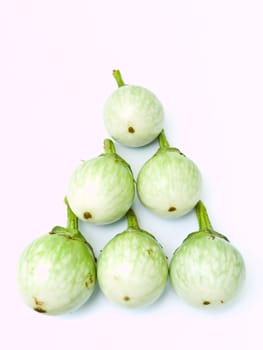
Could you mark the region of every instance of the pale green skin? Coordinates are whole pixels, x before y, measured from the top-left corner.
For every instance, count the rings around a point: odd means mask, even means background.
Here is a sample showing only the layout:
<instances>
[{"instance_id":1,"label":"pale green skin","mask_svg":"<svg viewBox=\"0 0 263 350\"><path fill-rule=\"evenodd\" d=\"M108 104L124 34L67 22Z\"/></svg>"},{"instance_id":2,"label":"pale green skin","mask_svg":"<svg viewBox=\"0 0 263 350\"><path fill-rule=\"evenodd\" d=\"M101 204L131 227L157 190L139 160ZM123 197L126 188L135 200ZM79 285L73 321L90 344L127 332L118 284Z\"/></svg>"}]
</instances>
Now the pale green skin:
<instances>
[{"instance_id":1,"label":"pale green skin","mask_svg":"<svg viewBox=\"0 0 263 350\"><path fill-rule=\"evenodd\" d=\"M104 154L98 157L83 162L75 171L70 178L67 195L68 201L71 208L75 215L81 220L94 224L102 225L111 223L123 217L132 205L135 193L135 187L132 173L128 165L115 154ZM90 217L86 215L83 213L89 213Z\"/></svg>"},{"instance_id":2,"label":"pale green skin","mask_svg":"<svg viewBox=\"0 0 263 350\"><path fill-rule=\"evenodd\" d=\"M67 237L63 235L51 234L41 237L33 242L25 249L20 258L18 263L17 280L19 289L24 302L31 308L39 312L52 315L57 315L75 311L87 301L93 293L96 282L96 267L94 257L88 245L81 240Z\"/></svg>"},{"instance_id":3,"label":"pale green skin","mask_svg":"<svg viewBox=\"0 0 263 350\"><path fill-rule=\"evenodd\" d=\"M159 149L154 156L145 163L139 172L137 179L137 191L139 199L143 205L153 212L162 217L178 217L184 215L193 209L200 198L201 188L202 181L200 171L193 161L171 148L166 149Z\"/></svg>"},{"instance_id":4,"label":"pale green skin","mask_svg":"<svg viewBox=\"0 0 263 350\"><path fill-rule=\"evenodd\" d=\"M141 147L153 141L160 133L163 127L164 121L164 111L161 103L153 93L147 89L139 86L126 85L119 88L113 92L106 102L104 108L104 121L105 127L113 139L122 144L131 147Z\"/></svg>"},{"instance_id":5,"label":"pale green skin","mask_svg":"<svg viewBox=\"0 0 263 350\"><path fill-rule=\"evenodd\" d=\"M157 241L148 234L138 230L129 229L126 231L117 235L105 246L98 259L97 269L98 281L101 289L105 296L114 303L125 307L132 308L141 307L152 304L160 297L164 290L168 279L168 266L167 259Z\"/></svg>"},{"instance_id":6,"label":"pale green skin","mask_svg":"<svg viewBox=\"0 0 263 350\"><path fill-rule=\"evenodd\" d=\"M181 246L176 250L171 260L169 268L170 278L171 284L177 295L188 303L196 307L205 308L218 306L223 304L235 297L243 284L245 277L245 265L242 257L238 250L225 239L209 233L195 233L185 240Z\"/></svg>"}]
</instances>

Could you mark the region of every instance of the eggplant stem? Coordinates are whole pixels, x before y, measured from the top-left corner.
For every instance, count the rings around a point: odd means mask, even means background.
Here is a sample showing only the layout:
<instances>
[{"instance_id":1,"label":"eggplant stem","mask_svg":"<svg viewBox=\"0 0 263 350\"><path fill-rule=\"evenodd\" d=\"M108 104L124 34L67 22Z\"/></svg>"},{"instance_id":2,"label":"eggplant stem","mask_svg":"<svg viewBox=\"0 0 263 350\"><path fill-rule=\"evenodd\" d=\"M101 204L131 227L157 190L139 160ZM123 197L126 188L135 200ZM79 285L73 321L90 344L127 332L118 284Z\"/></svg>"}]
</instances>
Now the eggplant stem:
<instances>
[{"instance_id":1,"label":"eggplant stem","mask_svg":"<svg viewBox=\"0 0 263 350\"><path fill-rule=\"evenodd\" d=\"M113 70L112 75L113 73L113 76L115 79L119 88L125 86L125 84L122 78L120 70Z\"/></svg>"},{"instance_id":2,"label":"eggplant stem","mask_svg":"<svg viewBox=\"0 0 263 350\"><path fill-rule=\"evenodd\" d=\"M79 230L78 229L78 219L76 215L74 214L69 205L67 198L65 197L64 201L67 207L67 229Z\"/></svg>"},{"instance_id":3,"label":"eggplant stem","mask_svg":"<svg viewBox=\"0 0 263 350\"><path fill-rule=\"evenodd\" d=\"M197 219L198 219L199 226L199 230L202 231L213 231L213 228L210 221L207 211L205 206L201 200L199 200L195 207Z\"/></svg>"},{"instance_id":4,"label":"eggplant stem","mask_svg":"<svg viewBox=\"0 0 263 350\"><path fill-rule=\"evenodd\" d=\"M160 148L169 148L170 146L168 141L166 137L164 129L163 129L159 135L158 138Z\"/></svg>"},{"instance_id":5,"label":"eggplant stem","mask_svg":"<svg viewBox=\"0 0 263 350\"><path fill-rule=\"evenodd\" d=\"M127 213L126 216L127 216L128 226L129 229L135 229L140 230L138 223L137 218L133 210L133 209L130 208Z\"/></svg>"},{"instance_id":6,"label":"eggplant stem","mask_svg":"<svg viewBox=\"0 0 263 350\"><path fill-rule=\"evenodd\" d=\"M113 141L109 139L105 139L104 142L104 149L105 153L116 153L115 145L114 145Z\"/></svg>"}]
</instances>

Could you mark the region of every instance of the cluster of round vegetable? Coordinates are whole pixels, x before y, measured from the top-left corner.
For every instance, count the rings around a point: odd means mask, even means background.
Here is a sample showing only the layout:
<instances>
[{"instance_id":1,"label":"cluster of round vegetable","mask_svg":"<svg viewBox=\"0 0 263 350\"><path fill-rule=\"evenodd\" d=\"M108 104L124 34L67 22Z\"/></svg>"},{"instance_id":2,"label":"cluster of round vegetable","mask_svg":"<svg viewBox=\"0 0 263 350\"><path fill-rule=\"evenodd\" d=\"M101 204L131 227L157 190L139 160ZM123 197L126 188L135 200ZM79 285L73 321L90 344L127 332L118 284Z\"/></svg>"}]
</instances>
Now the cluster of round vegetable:
<instances>
[{"instance_id":1,"label":"cluster of round vegetable","mask_svg":"<svg viewBox=\"0 0 263 350\"><path fill-rule=\"evenodd\" d=\"M65 200L68 220L66 227L55 226L49 234L36 239L22 252L18 265L18 285L25 303L36 311L49 314L59 314L76 310L87 301L93 292L97 281L102 291L108 299L115 303L129 307L138 307L150 304L157 300L163 292L169 277L173 288L178 296L194 306L205 307L223 304L235 296L243 283L245 275L245 265L242 256L226 237L213 229L204 204L200 199L201 187L201 174L196 164L177 149L169 145L163 128L164 112L162 105L155 95L143 87L124 84L119 71L112 71L119 87L106 101L104 109L104 118L105 126L113 140L130 147L138 147L148 144L158 138L159 147L155 154L144 164L135 180L131 168L127 162L117 154L113 141L109 139L104 139L104 153L81 163L71 176ZM169 263L161 245L157 241L154 236L139 227L135 213L132 207L136 190L141 203L148 209L161 217L178 217L184 215L194 209L199 223L199 230L188 235L179 247L175 251ZM128 224L125 231L115 235L102 250L96 260L92 247L78 230L78 219L94 224L103 225L117 221L126 215Z\"/></svg>"}]
</instances>

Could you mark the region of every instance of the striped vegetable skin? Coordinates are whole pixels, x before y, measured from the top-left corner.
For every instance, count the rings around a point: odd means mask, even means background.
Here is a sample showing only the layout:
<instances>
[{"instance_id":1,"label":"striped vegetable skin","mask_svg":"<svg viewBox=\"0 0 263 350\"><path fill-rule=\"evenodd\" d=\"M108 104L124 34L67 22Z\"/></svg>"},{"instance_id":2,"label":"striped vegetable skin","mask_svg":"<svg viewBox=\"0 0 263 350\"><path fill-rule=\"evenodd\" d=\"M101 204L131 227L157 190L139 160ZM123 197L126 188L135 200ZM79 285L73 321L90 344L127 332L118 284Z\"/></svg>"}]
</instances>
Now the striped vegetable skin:
<instances>
[{"instance_id":1,"label":"striped vegetable skin","mask_svg":"<svg viewBox=\"0 0 263 350\"><path fill-rule=\"evenodd\" d=\"M87 301L93 293L96 282L96 266L93 251L91 247L77 229L77 219L68 206L68 224L67 228L56 226L50 233L35 240L25 248L20 257L18 262L17 277L18 288L25 303L31 308L38 312L51 315L57 315L75 311Z\"/></svg>"},{"instance_id":2,"label":"striped vegetable skin","mask_svg":"<svg viewBox=\"0 0 263 350\"><path fill-rule=\"evenodd\" d=\"M169 270L171 283L177 295L193 306L200 307L213 307L224 304L235 297L243 284L245 277L245 266L243 258L239 252L229 241L225 236L213 230L207 215L206 209L200 200L196 206L196 210L200 227L199 231L189 235L175 252L171 260Z\"/></svg>"},{"instance_id":3,"label":"striped vegetable skin","mask_svg":"<svg viewBox=\"0 0 263 350\"><path fill-rule=\"evenodd\" d=\"M102 291L109 300L119 305L130 308L142 307L153 303L160 297L164 290L168 279L168 266L167 259L163 252L162 248L153 236L139 228L133 211L130 209L128 213L128 228L123 232L115 236L104 248L98 258L97 272L99 285Z\"/></svg>"},{"instance_id":4,"label":"striped vegetable skin","mask_svg":"<svg viewBox=\"0 0 263 350\"><path fill-rule=\"evenodd\" d=\"M105 153L95 158L85 161L75 170L70 179L68 189L67 196L70 206L77 217L81 220L94 224L102 225L111 223L123 217L131 206L135 195L135 188L133 175L129 166L121 157L116 154L114 145L111 140L107 139L104 142Z\"/></svg>"},{"instance_id":5,"label":"striped vegetable skin","mask_svg":"<svg viewBox=\"0 0 263 350\"><path fill-rule=\"evenodd\" d=\"M160 146L158 150L143 166L140 170L137 179L137 191L139 199L143 205L151 211L162 217L178 217L184 215L193 209L200 197L202 181L200 171L194 162L182 154L178 149L170 147L166 139L164 131L163 130L159 136Z\"/></svg>"},{"instance_id":6,"label":"striped vegetable skin","mask_svg":"<svg viewBox=\"0 0 263 350\"><path fill-rule=\"evenodd\" d=\"M111 137L119 143L131 147L140 147L150 143L157 138L163 127L164 117L164 112L162 104L154 94L144 87L124 84L121 77L120 73L117 69L113 74L120 87L111 94L105 103L103 112L104 118L104 125Z\"/></svg>"}]
</instances>

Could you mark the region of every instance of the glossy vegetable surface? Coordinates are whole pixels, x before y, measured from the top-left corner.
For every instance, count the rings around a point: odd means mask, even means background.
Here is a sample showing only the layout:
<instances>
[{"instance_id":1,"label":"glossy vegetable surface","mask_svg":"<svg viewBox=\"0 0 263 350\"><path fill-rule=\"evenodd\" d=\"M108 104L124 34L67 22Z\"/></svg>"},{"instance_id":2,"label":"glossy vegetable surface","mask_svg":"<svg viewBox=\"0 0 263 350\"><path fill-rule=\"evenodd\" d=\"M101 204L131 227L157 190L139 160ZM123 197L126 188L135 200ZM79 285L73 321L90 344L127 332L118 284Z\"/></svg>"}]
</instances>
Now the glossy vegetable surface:
<instances>
[{"instance_id":1,"label":"glossy vegetable surface","mask_svg":"<svg viewBox=\"0 0 263 350\"><path fill-rule=\"evenodd\" d=\"M130 209L127 215L128 221L128 228L123 232L115 236L103 249L98 258L98 281L101 289L108 299L117 304L127 307L141 307L152 303L158 299L163 292L167 282L168 276L168 265L166 256L163 252L162 248L153 236L147 232L140 229L138 225L134 212Z\"/></svg>"},{"instance_id":2,"label":"glossy vegetable surface","mask_svg":"<svg viewBox=\"0 0 263 350\"><path fill-rule=\"evenodd\" d=\"M150 210L162 217L179 217L191 211L199 200L201 191L201 175L199 170L195 163L184 155L176 148L170 147L163 130L159 136L159 142L160 146L156 153L145 163L139 172L137 179L137 190L138 196L142 204Z\"/></svg>"},{"instance_id":3,"label":"glossy vegetable surface","mask_svg":"<svg viewBox=\"0 0 263 350\"><path fill-rule=\"evenodd\" d=\"M153 141L159 134L163 128L164 116L163 106L157 97L149 90L141 86L129 85L125 85L121 76L120 71L114 70L113 74L118 84L119 88L111 94L105 103L103 112L104 118L104 123L107 130L113 139L122 144L131 147L141 147Z\"/></svg>"},{"instance_id":4,"label":"glossy vegetable surface","mask_svg":"<svg viewBox=\"0 0 263 350\"><path fill-rule=\"evenodd\" d=\"M26 247L20 257L18 264L17 278L19 290L24 301L28 306L38 312L52 315L56 315L74 311L84 304L90 297L94 290L96 282L96 268L94 255L91 247L80 233L78 229L77 219L68 206L68 224L67 228L59 227L54 227L51 232L33 241L30 245Z\"/></svg>"},{"instance_id":5,"label":"glossy vegetable surface","mask_svg":"<svg viewBox=\"0 0 263 350\"><path fill-rule=\"evenodd\" d=\"M67 197L72 210L79 219L94 224L107 224L116 221L125 215L128 210L132 205L135 193L135 188L133 175L129 166L116 152L114 144L111 140L107 139L104 142L104 148L105 152L101 155L95 158L84 161L73 173L69 182Z\"/></svg>"},{"instance_id":6,"label":"glossy vegetable surface","mask_svg":"<svg viewBox=\"0 0 263 350\"><path fill-rule=\"evenodd\" d=\"M229 241L225 236L213 230L207 214L206 208L200 200L196 207L196 211L200 226L199 231L191 234L187 237L179 248L175 251L170 263L170 277L171 283L177 295L193 306L202 307L212 307L223 304L235 297L243 284L245 277L245 266L243 258L239 252Z\"/></svg>"}]
</instances>

